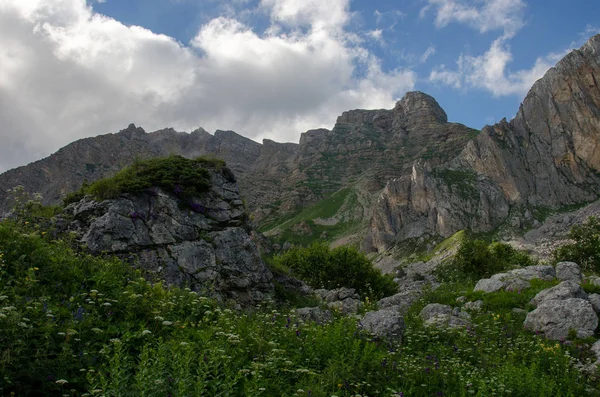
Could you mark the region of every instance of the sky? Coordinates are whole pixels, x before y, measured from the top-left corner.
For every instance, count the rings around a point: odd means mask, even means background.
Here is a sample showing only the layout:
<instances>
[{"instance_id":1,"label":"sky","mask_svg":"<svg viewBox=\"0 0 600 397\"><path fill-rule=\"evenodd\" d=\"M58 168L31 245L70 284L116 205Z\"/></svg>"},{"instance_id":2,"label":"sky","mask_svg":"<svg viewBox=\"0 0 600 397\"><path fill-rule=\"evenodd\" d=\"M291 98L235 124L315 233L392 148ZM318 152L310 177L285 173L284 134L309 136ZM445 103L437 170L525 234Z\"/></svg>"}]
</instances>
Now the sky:
<instances>
[{"instance_id":1,"label":"sky","mask_svg":"<svg viewBox=\"0 0 600 397\"><path fill-rule=\"evenodd\" d=\"M450 120L478 129L515 115L530 86L571 49L579 48L591 36L600 32L600 0L155 0L0 0L0 172L43 158L76 139L119 131L132 122L149 132L168 127L189 132L201 127L212 133L217 129L232 130L258 142L265 138L281 142L298 142L301 132L322 127L331 129L343 110L391 108L408 91L419 90L434 96L447 113Z\"/></svg>"}]
</instances>

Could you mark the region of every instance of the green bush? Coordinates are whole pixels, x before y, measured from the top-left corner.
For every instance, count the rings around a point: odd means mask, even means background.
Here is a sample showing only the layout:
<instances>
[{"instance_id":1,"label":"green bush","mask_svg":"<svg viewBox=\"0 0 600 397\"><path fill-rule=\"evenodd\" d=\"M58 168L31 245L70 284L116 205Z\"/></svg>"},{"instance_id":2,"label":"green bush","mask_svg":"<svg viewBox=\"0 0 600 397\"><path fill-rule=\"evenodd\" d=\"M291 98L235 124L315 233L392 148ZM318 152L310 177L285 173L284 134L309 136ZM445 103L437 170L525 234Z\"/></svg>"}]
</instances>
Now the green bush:
<instances>
[{"instance_id":1,"label":"green bush","mask_svg":"<svg viewBox=\"0 0 600 397\"><path fill-rule=\"evenodd\" d=\"M187 159L181 156L169 156L169 157L136 161L133 165L125 168L112 177L101 179L89 185L84 185L79 191L69 194L64 200L65 205L80 200L83 196L89 194L94 196L98 199L110 199L118 197L121 193L133 193L142 192L148 189L156 187L161 188L168 192L174 193L180 197L188 199L208 190L210 186L210 180L206 166L211 166L223 171L224 175L229 179L235 178L225 166L223 160L202 158L192 159Z\"/></svg>"},{"instance_id":2,"label":"green bush","mask_svg":"<svg viewBox=\"0 0 600 397\"><path fill-rule=\"evenodd\" d=\"M513 268L527 266L535 264L535 262L526 254L515 249L507 244L496 242L489 244L482 240L466 238L461 244L455 256L447 265L440 268L440 274L442 278L467 279L474 280L488 277L496 273L499 273Z\"/></svg>"},{"instance_id":3,"label":"green bush","mask_svg":"<svg viewBox=\"0 0 600 397\"><path fill-rule=\"evenodd\" d=\"M592 215L584 224L573 226L569 234L569 238L575 241L573 243L564 245L555 250L552 257L557 261L572 261L577 263L585 269L591 271L600 272L600 220Z\"/></svg>"},{"instance_id":4,"label":"green bush","mask_svg":"<svg viewBox=\"0 0 600 397\"><path fill-rule=\"evenodd\" d=\"M304 280L313 287L332 289L342 287L354 288L363 297L377 299L394 294L397 290L397 286L390 275L382 275L380 271L374 267L368 258L353 248L347 247L341 247L331 250L326 244L317 243L305 248L294 248L275 258L275 262L280 266L292 269L295 275Z\"/></svg>"}]
</instances>

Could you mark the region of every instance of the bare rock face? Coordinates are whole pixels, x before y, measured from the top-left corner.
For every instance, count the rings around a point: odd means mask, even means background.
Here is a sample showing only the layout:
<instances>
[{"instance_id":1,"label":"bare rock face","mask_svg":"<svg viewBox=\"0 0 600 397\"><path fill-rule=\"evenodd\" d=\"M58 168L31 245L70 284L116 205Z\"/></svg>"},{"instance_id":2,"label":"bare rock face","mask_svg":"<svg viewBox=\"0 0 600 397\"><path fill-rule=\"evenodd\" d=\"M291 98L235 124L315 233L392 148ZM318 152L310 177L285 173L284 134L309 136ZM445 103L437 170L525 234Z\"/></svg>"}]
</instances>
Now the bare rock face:
<instances>
[{"instance_id":1,"label":"bare rock face","mask_svg":"<svg viewBox=\"0 0 600 397\"><path fill-rule=\"evenodd\" d=\"M533 86L520 108L518 114L510 123L504 120L493 126L486 126L477 137L466 144L460 155L442 165L434 166L423 160L414 162L411 172L389 181L379 198L375 207L368 234L363 245L364 250L382 252L399 241L423 235L449 236L461 229L483 232L493 230L508 221L516 228L530 226L533 222L530 210L541 207L552 208L593 201L600 196L600 89L597 83L600 73L600 34L589 40L583 47L570 53Z\"/></svg>"},{"instance_id":2,"label":"bare rock face","mask_svg":"<svg viewBox=\"0 0 600 397\"><path fill-rule=\"evenodd\" d=\"M360 323L364 329L377 337L384 339L390 342L401 342L405 327L403 316L395 310L383 309L377 311L367 312L362 319Z\"/></svg>"},{"instance_id":3,"label":"bare rock face","mask_svg":"<svg viewBox=\"0 0 600 397\"><path fill-rule=\"evenodd\" d=\"M77 232L81 242L93 253L99 254L103 253L114 254L165 280L169 284L184 286L225 299L232 299L246 306L264 300L273 289L272 275L262 260L257 248L250 238L243 205L235 181L231 180L231 174L211 169L210 173L212 185L210 191L195 199L192 204L181 202L175 194L157 189L140 194L125 194L116 199L98 202L89 197L67 207L64 212L64 217L71 220L67 227L71 230Z\"/></svg>"},{"instance_id":4,"label":"bare rock face","mask_svg":"<svg viewBox=\"0 0 600 397\"><path fill-rule=\"evenodd\" d=\"M598 325L598 318L590 302L586 300L577 298L570 298L562 300L548 300L543 302L533 311L528 314L524 323L524 327L533 331L542 332L547 338L557 340L563 339L567 338L570 330L574 330L579 338L585 338L593 335L595 330Z\"/></svg>"}]
</instances>

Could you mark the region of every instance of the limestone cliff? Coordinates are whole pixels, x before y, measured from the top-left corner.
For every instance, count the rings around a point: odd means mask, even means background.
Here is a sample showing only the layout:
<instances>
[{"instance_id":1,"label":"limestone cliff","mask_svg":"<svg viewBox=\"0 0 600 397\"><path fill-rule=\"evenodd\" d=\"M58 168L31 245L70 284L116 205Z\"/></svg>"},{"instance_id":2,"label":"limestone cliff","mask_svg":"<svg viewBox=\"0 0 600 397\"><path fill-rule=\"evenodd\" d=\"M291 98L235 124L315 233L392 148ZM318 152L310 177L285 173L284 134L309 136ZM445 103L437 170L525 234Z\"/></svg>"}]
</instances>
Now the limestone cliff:
<instances>
[{"instance_id":1,"label":"limestone cliff","mask_svg":"<svg viewBox=\"0 0 600 397\"><path fill-rule=\"evenodd\" d=\"M381 252L402 239L426 235L438 235L446 237L461 229L469 229L478 232L488 232L507 223L514 228L532 226L535 210L561 207L596 200L600 193L600 91L596 76L600 76L600 34L589 40L583 47L570 53L533 86L522 104L516 117L510 122L504 120L493 126L486 126L477 137L468 143L456 158L433 168L425 162L415 162L411 174L389 181L379 198L363 248Z\"/></svg>"},{"instance_id":2,"label":"limestone cliff","mask_svg":"<svg viewBox=\"0 0 600 397\"><path fill-rule=\"evenodd\" d=\"M273 290L272 275L262 260L257 248L250 238L244 208L231 173L210 169L211 189L195 198L191 205L183 205L175 194L156 189L138 194L124 194L116 199L98 202L89 196L80 201L66 207L62 216L62 229L76 232L79 241L93 253L99 254L104 253L117 255L148 273L164 280L169 284L188 287L224 299L232 299L243 305L253 304L263 300Z\"/></svg>"},{"instance_id":3,"label":"limestone cliff","mask_svg":"<svg viewBox=\"0 0 600 397\"><path fill-rule=\"evenodd\" d=\"M48 203L57 203L64 194L78 188L85 178L90 182L113 173L135 159L177 154L188 157L211 155L225 159L237 175L241 192L257 224L285 238L302 222L314 231L314 238L332 235L325 226L331 225L339 235L353 233L356 241L366 235L362 245L365 250L380 252L407 238L429 236L448 236L463 228L479 232L510 228L517 230L528 228L547 210L594 201L600 195L600 92L597 82L600 75L600 36L595 36L580 49L569 54L532 87L514 119L485 127L481 132L448 121L446 114L432 97L419 92L409 92L390 110L354 110L342 113L332 129L311 130L302 134L299 144L263 141L262 145L230 131L217 131L213 136L200 128L190 134L167 129L148 134L133 125L118 133L76 141L46 159L0 174L0 212L8 207L4 191L21 183L30 191L42 193ZM323 204L317 213L329 213L322 208L345 212L343 216L328 214L326 219L301 211Z\"/></svg>"}]
</instances>

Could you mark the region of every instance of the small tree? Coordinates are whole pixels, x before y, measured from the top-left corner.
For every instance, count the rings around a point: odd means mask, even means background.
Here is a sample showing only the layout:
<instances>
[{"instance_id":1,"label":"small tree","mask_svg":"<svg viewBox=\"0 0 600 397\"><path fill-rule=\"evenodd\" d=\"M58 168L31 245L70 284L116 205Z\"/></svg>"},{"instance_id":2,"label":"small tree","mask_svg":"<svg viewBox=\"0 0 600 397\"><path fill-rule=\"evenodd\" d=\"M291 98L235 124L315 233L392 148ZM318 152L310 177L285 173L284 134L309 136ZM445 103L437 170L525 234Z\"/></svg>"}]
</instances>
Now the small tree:
<instances>
[{"instance_id":1,"label":"small tree","mask_svg":"<svg viewBox=\"0 0 600 397\"><path fill-rule=\"evenodd\" d=\"M356 249L348 247L339 247L332 250L325 244L317 243L305 248L296 247L275 258L277 264L291 269L295 275L302 279L315 288L323 288L332 289L342 287L354 288L360 296L375 299L394 294L397 290L397 286L391 276L382 274L378 269L374 268L370 260Z\"/></svg>"},{"instance_id":2,"label":"small tree","mask_svg":"<svg viewBox=\"0 0 600 397\"><path fill-rule=\"evenodd\" d=\"M577 263L585 269L591 271L600 272L600 220L592 215L583 225L574 225L569 233L569 238L575 242L567 244L560 247L554 251L553 256L556 261L572 261Z\"/></svg>"}]
</instances>

